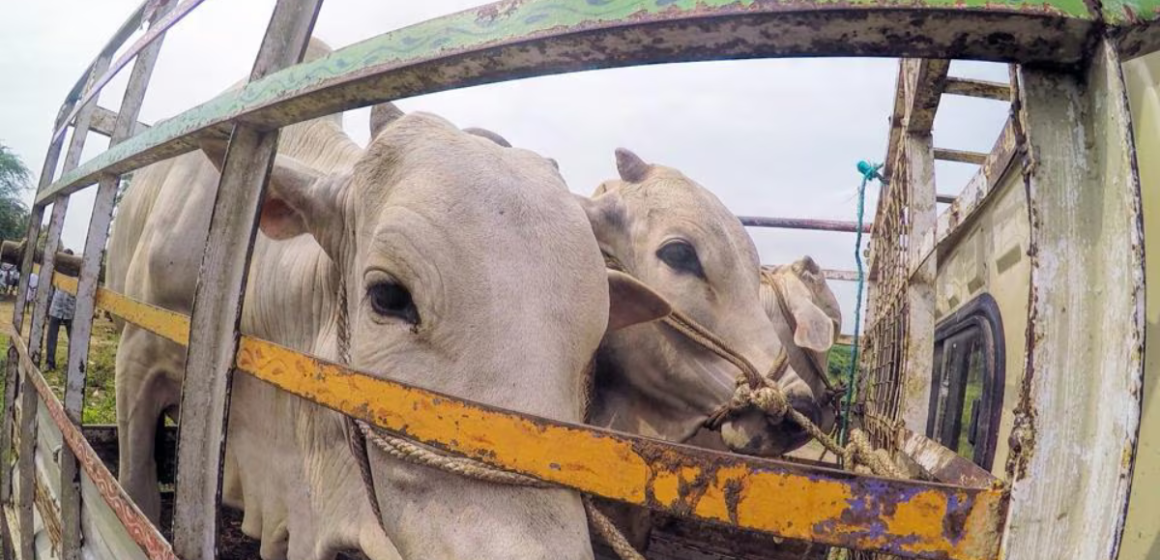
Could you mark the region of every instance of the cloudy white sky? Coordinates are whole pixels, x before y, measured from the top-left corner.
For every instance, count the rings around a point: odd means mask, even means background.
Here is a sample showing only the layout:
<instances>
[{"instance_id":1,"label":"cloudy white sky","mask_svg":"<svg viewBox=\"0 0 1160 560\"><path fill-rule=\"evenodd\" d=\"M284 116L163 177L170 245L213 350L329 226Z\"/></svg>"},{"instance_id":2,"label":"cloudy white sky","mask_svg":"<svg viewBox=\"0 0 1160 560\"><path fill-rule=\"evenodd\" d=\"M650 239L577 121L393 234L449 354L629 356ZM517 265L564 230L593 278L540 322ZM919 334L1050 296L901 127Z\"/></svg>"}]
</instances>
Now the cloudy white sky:
<instances>
[{"instance_id":1,"label":"cloudy white sky","mask_svg":"<svg viewBox=\"0 0 1160 560\"><path fill-rule=\"evenodd\" d=\"M714 192L736 214L853 220L855 216L858 160L881 161L884 155L898 61L890 59L822 59L817 58L662 65L555 76L477 87L399 101L405 111L423 110L440 114L461 126L482 126L501 133L516 145L556 158L573 191L586 194L615 173L613 150L619 146L630 148L647 160L677 167ZM95 55L140 0L59 0L52 2L6 2L0 26L0 142L13 149L35 173L39 173L58 105ZM209 99L248 74L274 0L208 0L169 33L141 114L146 123L169 117ZM429 0L422 2L372 2L368 0L327 0L314 33L336 49L393 29L484 3L471 0ZM941 147L988 152L1006 117L1005 103L945 95L935 123L935 144ZM783 263L809 253L826 268L853 269L853 234L750 229L765 263ZM64 235L64 246L82 250L94 191L90 189L73 196ZM940 162L935 169L940 193L957 193L974 172L974 166ZM951 74L1006 82L1007 72L1003 65L955 62ZM854 285L846 282L831 282L846 315L843 333L853 331ZM357 142L366 143L367 109L347 113L346 128ZM102 94L100 105L116 109L124 87L127 70ZM106 139L93 135L86 144L85 161L107 147ZM872 215L877 189L869 189L868 218Z\"/></svg>"}]
</instances>

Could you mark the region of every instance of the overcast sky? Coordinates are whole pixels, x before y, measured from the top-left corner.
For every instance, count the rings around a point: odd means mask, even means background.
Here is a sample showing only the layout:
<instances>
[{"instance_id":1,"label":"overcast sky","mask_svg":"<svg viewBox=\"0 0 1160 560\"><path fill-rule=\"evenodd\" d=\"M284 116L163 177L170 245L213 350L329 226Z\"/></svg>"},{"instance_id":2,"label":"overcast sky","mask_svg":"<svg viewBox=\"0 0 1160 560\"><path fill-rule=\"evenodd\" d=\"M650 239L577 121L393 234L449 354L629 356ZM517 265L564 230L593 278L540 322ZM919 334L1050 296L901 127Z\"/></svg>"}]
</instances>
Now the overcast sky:
<instances>
[{"instance_id":1,"label":"overcast sky","mask_svg":"<svg viewBox=\"0 0 1160 560\"><path fill-rule=\"evenodd\" d=\"M648 161L674 166L713 191L736 214L853 220L856 216L857 162L863 159L879 162L884 157L898 61L891 59L813 59L676 64L569 74L471 88L403 100L397 104L406 111L422 110L440 114L462 127L481 126L499 132L516 145L557 159L572 191L588 195L603 180L616 175L612 151L619 145L633 150ZM57 109L72 85L140 0L59 0L52 2L6 2L0 22L0 141L11 148L39 175ZM274 0L208 0L168 33L140 118L147 123L172 116L208 100L249 73ZM483 3L467 0L429 0L422 2L372 2L368 0L327 0L314 33L336 49L396 28ZM990 149L1006 117L1005 103L944 95L934 128L936 146L985 152ZM808 253L826 268L853 269L854 234L750 229L765 263L785 263ZM63 241L66 247L82 250L95 188L72 196ZM957 193L975 171L975 166L940 162L935 166L939 193ZM955 62L950 74L1007 81L1005 65ZM853 331L854 284L830 282L843 307L845 334ZM346 113L346 129L357 142L367 142L367 109ZM100 105L115 109L125 87L127 70L102 93ZM90 135L83 161L108 147L105 138ZM867 219L872 216L877 189L869 189Z\"/></svg>"}]
</instances>

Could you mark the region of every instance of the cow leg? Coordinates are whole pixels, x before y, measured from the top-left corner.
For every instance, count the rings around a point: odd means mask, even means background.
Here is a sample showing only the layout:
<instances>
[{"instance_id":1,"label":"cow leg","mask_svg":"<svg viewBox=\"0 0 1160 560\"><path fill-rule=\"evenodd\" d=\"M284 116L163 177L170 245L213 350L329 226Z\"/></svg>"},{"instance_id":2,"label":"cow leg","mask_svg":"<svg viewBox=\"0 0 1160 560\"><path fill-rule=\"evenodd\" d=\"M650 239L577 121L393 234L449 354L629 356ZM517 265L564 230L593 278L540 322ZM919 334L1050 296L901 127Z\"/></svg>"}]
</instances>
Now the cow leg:
<instances>
[{"instance_id":1,"label":"cow leg","mask_svg":"<svg viewBox=\"0 0 1160 560\"><path fill-rule=\"evenodd\" d=\"M176 404L180 390L174 391L166 369L172 362L163 357L167 349L158 345L165 340L132 326L127 326L117 353L116 370L117 412L119 447L119 481L129 495L151 521L158 523L160 519L160 494L155 456L155 437L165 409Z\"/></svg>"}]
</instances>

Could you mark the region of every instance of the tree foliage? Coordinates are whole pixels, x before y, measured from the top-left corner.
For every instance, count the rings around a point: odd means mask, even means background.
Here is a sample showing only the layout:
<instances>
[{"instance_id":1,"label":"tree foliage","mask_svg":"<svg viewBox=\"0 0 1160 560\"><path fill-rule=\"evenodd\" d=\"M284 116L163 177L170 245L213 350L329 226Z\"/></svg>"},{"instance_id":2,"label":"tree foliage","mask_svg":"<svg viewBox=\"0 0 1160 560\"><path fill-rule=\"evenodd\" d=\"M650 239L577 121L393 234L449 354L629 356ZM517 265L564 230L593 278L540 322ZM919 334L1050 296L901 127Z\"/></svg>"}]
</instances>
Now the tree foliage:
<instances>
[{"instance_id":1,"label":"tree foliage","mask_svg":"<svg viewBox=\"0 0 1160 560\"><path fill-rule=\"evenodd\" d=\"M853 348L846 345L836 344L829 350L828 363L828 374L832 381L836 382L848 379L850 364L852 360Z\"/></svg>"},{"instance_id":2,"label":"tree foliage","mask_svg":"<svg viewBox=\"0 0 1160 560\"><path fill-rule=\"evenodd\" d=\"M12 240L22 238L26 233L29 211L23 199L26 192L31 188L32 174L17 155L4 145L0 143L0 239Z\"/></svg>"}]
</instances>

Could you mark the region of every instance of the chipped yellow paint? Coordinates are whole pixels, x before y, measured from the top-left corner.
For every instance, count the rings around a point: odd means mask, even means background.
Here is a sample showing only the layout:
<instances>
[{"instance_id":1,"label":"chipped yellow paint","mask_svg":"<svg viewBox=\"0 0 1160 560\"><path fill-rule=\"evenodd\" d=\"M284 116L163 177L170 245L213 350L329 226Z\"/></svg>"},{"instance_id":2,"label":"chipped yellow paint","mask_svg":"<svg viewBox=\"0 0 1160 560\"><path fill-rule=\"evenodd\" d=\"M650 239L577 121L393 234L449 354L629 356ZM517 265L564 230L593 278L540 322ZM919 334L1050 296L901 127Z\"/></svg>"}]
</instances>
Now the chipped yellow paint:
<instances>
[{"instance_id":1,"label":"chipped yellow paint","mask_svg":"<svg viewBox=\"0 0 1160 560\"><path fill-rule=\"evenodd\" d=\"M159 335L183 346L188 346L190 325L189 318L185 315L134 300L116 292L100 287L96 297L96 307L118 316L128 322ZM75 296L78 288L78 279L56 273L53 282L55 286Z\"/></svg>"},{"instance_id":2,"label":"chipped yellow paint","mask_svg":"<svg viewBox=\"0 0 1160 560\"><path fill-rule=\"evenodd\" d=\"M632 436L519 415L356 372L259 339L242 337L237 360L237 368L287 391L415 439L504 468L580 490L623 501L686 513L699 517L792 538L934 558L984 559L997 557L1002 491L994 489L963 489L911 481L891 481L679 447ZM691 485L703 474L711 474L699 498L683 499L676 491L682 483ZM945 531L952 501L958 505L957 518L977 529L973 534Z\"/></svg>"},{"instance_id":3,"label":"chipped yellow paint","mask_svg":"<svg viewBox=\"0 0 1160 560\"><path fill-rule=\"evenodd\" d=\"M785 537L853 548L876 550L915 557L988 560L997 558L1006 491L999 488L957 488L924 482L879 479L685 447L634 436L521 415L364 374L258 339L242 336L236 360L238 369L294 394L408 437L501 467L592 494ZM97 306L182 345L188 344L189 320L185 316L139 302L103 288L97 294ZM76 279L57 275L53 284L75 295Z\"/></svg>"}]
</instances>

